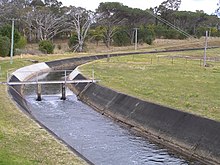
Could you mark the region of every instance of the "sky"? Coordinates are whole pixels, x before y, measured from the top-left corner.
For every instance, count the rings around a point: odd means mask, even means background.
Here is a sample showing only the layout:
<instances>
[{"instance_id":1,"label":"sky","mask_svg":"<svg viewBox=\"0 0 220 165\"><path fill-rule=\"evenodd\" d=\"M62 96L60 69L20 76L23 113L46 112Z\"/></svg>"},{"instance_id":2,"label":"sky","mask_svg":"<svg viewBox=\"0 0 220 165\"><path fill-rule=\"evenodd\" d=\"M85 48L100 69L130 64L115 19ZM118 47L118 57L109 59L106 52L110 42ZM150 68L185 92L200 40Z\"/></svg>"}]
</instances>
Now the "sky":
<instances>
[{"instance_id":1,"label":"sky","mask_svg":"<svg viewBox=\"0 0 220 165\"><path fill-rule=\"evenodd\" d=\"M87 8L85 9L94 11L99 5L100 2L117 2L124 3L122 4L133 8L139 8L144 10L149 8L152 7L159 6L164 0L86 0L88 1L82 0L60 0L63 4L63 5L67 6L71 5L73 6ZM217 3L220 1L218 0L182 0L182 2L179 10L188 11L190 11L203 10L205 13L210 14L214 13L217 8Z\"/></svg>"}]
</instances>

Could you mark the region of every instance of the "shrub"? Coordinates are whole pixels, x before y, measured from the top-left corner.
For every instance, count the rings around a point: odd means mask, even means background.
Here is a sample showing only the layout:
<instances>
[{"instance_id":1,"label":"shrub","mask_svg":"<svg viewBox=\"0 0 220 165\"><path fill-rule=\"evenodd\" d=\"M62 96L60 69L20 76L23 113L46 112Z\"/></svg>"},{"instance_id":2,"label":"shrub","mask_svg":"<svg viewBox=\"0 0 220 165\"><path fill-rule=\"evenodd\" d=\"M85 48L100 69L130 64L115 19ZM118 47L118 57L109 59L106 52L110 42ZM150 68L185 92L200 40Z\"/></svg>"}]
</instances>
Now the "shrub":
<instances>
[{"instance_id":1,"label":"shrub","mask_svg":"<svg viewBox=\"0 0 220 165\"><path fill-rule=\"evenodd\" d=\"M151 36L147 36L145 39L145 41L148 45L152 45L152 44L154 40L155 39Z\"/></svg>"},{"instance_id":2,"label":"shrub","mask_svg":"<svg viewBox=\"0 0 220 165\"><path fill-rule=\"evenodd\" d=\"M154 26L154 30L157 38L173 39L186 39L187 37L183 34L179 32L178 31L171 28L169 28L165 26L157 25L159 26Z\"/></svg>"},{"instance_id":3,"label":"shrub","mask_svg":"<svg viewBox=\"0 0 220 165\"><path fill-rule=\"evenodd\" d=\"M44 41L40 41L39 46L39 50L44 53L51 54L53 53L55 47L51 41L47 40L42 40Z\"/></svg>"},{"instance_id":4,"label":"shrub","mask_svg":"<svg viewBox=\"0 0 220 165\"><path fill-rule=\"evenodd\" d=\"M62 47L59 43L57 46L58 50L61 50L62 48Z\"/></svg>"},{"instance_id":5,"label":"shrub","mask_svg":"<svg viewBox=\"0 0 220 165\"><path fill-rule=\"evenodd\" d=\"M78 39L76 34L74 34L69 38L68 45L71 50L74 50L75 47L78 43Z\"/></svg>"},{"instance_id":6,"label":"shrub","mask_svg":"<svg viewBox=\"0 0 220 165\"><path fill-rule=\"evenodd\" d=\"M21 36L19 41L15 44L15 48L19 48L20 49L25 48L25 47L27 44L27 39L23 36Z\"/></svg>"},{"instance_id":7,"label":"shrub","mask_svg":"<svg viewBox=\"0 0 220 165\"><path fill-rule=\"evenodd\" d=\"M139 30L139 38L140 42L143 42L148 44L151 45L155 39L155 34L154 27L153 25L150 25L146 26L141 26Z\"/></svg>"},{"instance_id":8,"label":"shrub","mask_svg":"<svg viewBox=\"0 0 220 165\"><path fill-rule=\"evenodd\" d=\"M127 34L126 29L122 28L120 30L119 28L113 37L113 44L116 46L126 46L131 44L131 43L128 33Z\"/></svg>"},{"instance_id":9,"label":"shrub","mask_svg":"<svg viewBox=\"0 0 220 165\"><path fill-rule=\"evenodd\" d=\"M4 57L9 55L10 51L10 39L6 36L0 36L0 56Z\"/></svg>"}]
</instances>

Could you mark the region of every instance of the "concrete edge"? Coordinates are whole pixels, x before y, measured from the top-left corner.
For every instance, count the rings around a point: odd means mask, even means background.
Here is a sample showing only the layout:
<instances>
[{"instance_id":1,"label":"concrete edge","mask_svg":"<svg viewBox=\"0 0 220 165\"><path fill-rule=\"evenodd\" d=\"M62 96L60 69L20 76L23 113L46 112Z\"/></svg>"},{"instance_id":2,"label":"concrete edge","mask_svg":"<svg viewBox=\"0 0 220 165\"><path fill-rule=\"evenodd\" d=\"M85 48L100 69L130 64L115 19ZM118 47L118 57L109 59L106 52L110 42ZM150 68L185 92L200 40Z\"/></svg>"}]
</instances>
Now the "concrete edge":
<instances>
[{"instance_id":1,"label":"concrete edge","mask_svg":"<svg viewBox=\"0 0 220 165\"><path fill-rule=\"evenodd\" d=\"M24 81L28 79L34 75L35 74L39 72L49 71L51 69L46 63L42 62L43 63L39 63L23 67L19 69L12 73L12 76L16 76L17 77L19 81Z\"/></svg>"}]
</instances>

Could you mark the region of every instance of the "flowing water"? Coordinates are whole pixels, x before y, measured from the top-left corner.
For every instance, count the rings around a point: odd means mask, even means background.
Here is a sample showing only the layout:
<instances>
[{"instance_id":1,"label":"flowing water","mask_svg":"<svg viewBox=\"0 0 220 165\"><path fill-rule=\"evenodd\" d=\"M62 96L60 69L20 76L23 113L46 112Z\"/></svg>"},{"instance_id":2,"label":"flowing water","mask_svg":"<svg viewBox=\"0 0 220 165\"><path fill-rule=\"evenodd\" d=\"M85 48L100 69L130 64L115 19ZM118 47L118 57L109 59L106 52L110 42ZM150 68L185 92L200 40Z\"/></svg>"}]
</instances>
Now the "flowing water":
<instances>
[{"instance_id":1,"label":"flowing water","mask_svg":"<svg viewBox=\"0 0 220 165\"><path fill-rule=\"evenodd\" d=\"M30 85L25 88L25 96L31 108L31 112L33 116L62 139L94 164L99 165L165 165L175 165L200 164L199 162L190 160L190 161L186 158L169 150L158 144L153 143L147 139L139 135L134 131L126 126L98 113L88 106L77 100L76 96L69 90L67 90L67 101L60 100L61 94L60 85L45 85L43 88L43 92L42 101L36 101L35 86ZM55 74L49 74L45 79L60 79L62 76Z\"/></svg>"}]
</instances>

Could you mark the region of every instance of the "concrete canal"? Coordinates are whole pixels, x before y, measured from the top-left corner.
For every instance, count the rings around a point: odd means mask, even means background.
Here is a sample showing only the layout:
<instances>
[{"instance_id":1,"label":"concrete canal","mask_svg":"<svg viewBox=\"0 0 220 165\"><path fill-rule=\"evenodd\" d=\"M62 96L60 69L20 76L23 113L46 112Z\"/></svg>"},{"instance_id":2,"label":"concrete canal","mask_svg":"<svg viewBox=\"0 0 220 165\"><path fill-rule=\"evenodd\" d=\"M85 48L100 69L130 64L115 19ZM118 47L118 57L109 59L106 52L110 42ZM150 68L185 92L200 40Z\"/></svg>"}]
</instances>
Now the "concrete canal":
<instances>
[{"instance_id":1,"label":"concrete canal","mask_svg":"<svg viewBox=\"0 0 220 165\"><path fill-rule=\"evenodd\" d=\"M42 85L42 101L36 101L36 86L30 85L25 85L25 97L30 107L31 114L44 125L81 154L94 164L99 165L141 165L145 164L150 165L173 165L202 164L200 163L189 159L150 141L146 138L140 135L134 130L125 125L119 123L95 111L81 102L77 100L76 96L69 90L67 90L67 99L64 101L59 99L61 96L60 85ZM63 75L55 73L50 73L43 78L47 80L61 79Z\"/></svg>"}]
</instances>

